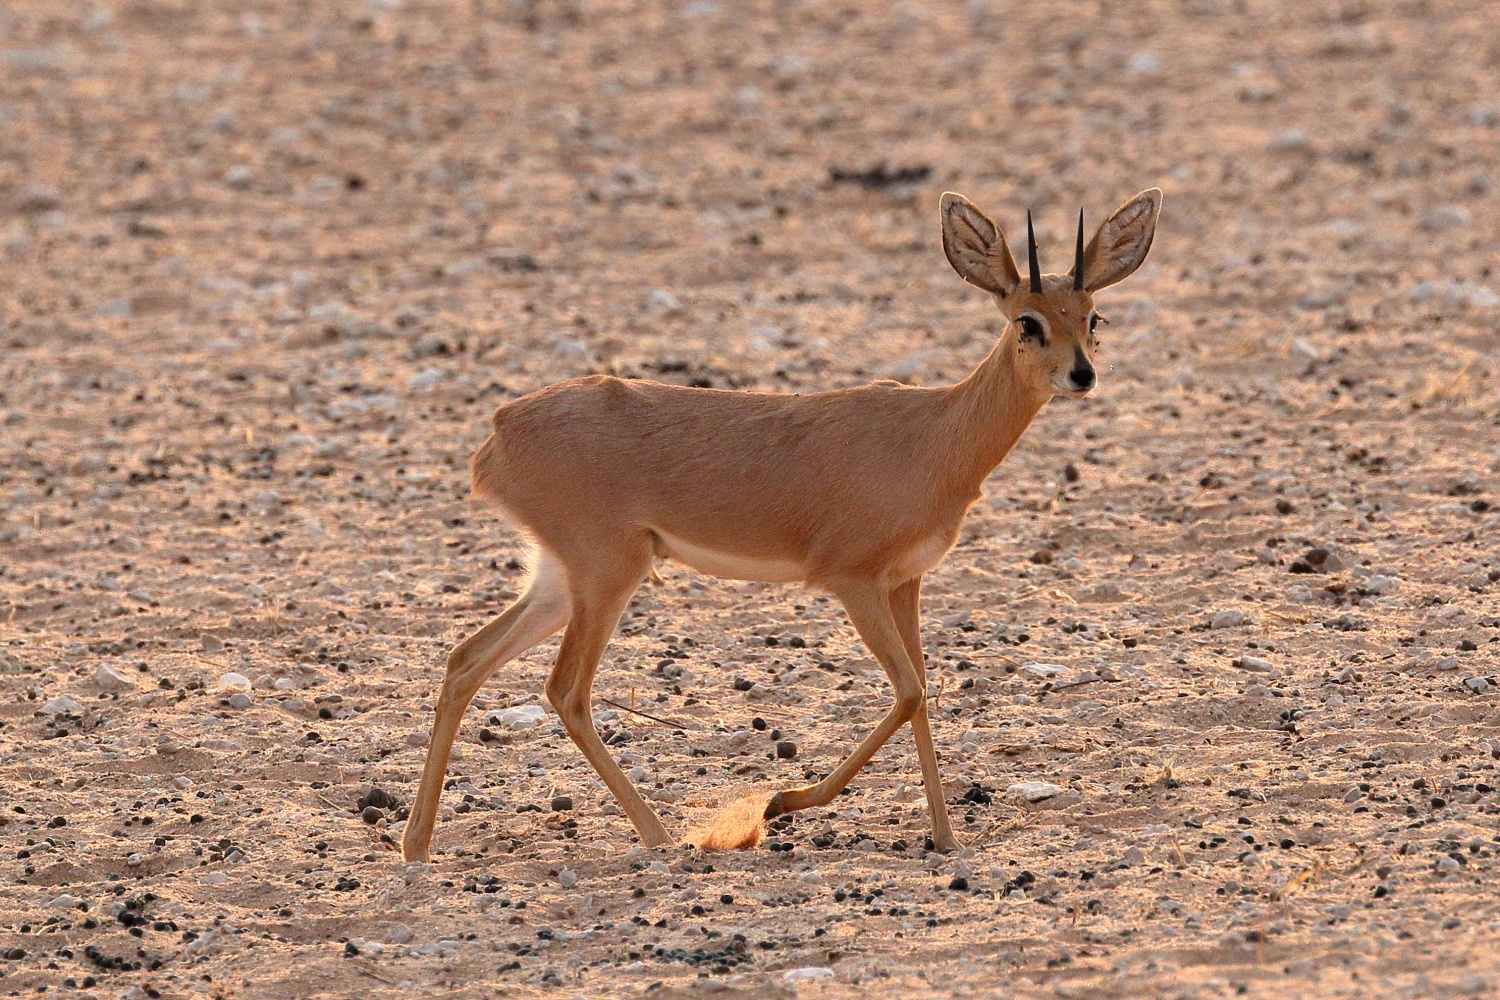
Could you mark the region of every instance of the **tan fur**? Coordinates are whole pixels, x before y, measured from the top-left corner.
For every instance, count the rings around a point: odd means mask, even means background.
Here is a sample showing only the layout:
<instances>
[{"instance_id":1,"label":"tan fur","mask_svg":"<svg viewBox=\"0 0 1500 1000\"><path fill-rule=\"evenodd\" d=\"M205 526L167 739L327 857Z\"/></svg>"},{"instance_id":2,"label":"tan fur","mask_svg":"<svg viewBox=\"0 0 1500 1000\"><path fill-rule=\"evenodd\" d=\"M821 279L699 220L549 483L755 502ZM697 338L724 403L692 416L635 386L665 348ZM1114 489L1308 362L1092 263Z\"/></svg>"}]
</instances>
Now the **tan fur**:
<instances>
[{"instance_id":1,"label":"tan fur","mask_svg":"<svg viewBox=\"0 0 1500 1000\"><path fill-rule=\"evenodd\" d=\"M671 842L657 815L629 782L595 733L590 712L592 677L617 619L657 556L673 554L727 572L793 577L834 594L891 680L897 703L853 753L819 784L776 793L763 812L768 816L829 802L901 724L911 721L939 849L955 848L927 720L918 610L920 578L951 546L981 485L1053 394L1085 395L1068 387L1069 372L1092 359L1092 291L1132 273L1149 247L1161 196L1154 189L1137 196L1101 226L1085 259L1085 290L1073 291L1071 276L1046 275L1039 295L1020 278L999 228L966 199L948 193L942 200L945 251L962 277L992 293L1010 323L985 361L963 382L942 388L914 388L890 382L806 395L779 395L682 387L596 375L556 384L501 406L470 467L476 493L503 508L533 539L550 567L510 610L458 647L450 657L428 761L402 844L407 860L425 860L449 749L464 708L483 679L520 651L513 634L537 643L565 606L568 628L546 692L567 730L605 781L649 847ZM1045 325L1046 344L1020 338L1024 314Z\"/></svg>"}]
</instances>

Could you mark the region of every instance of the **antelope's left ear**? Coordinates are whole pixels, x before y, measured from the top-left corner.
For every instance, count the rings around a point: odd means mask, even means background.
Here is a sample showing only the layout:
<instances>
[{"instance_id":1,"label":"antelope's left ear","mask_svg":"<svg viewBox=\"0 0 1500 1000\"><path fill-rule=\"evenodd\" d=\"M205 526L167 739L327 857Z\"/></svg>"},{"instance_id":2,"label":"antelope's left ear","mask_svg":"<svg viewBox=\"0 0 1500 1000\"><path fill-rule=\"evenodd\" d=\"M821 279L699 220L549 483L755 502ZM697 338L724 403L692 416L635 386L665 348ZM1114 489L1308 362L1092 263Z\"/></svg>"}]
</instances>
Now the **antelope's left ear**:
<instances>
[{"instance_id":1,"label":"antelope's left ear","mask_svg":"<svg viewBox=\"0 0 1500 1000\"><path fill-rule=\"evenodd\" d=\"M1163 196L1160 189L1152 188L1138 194L1115 211L1101 226L1084 251L1082 257L1083 288L1092 292L1116 283L1131 275L1144 261L1152 243Z\"/></svg>"}]
</instances>

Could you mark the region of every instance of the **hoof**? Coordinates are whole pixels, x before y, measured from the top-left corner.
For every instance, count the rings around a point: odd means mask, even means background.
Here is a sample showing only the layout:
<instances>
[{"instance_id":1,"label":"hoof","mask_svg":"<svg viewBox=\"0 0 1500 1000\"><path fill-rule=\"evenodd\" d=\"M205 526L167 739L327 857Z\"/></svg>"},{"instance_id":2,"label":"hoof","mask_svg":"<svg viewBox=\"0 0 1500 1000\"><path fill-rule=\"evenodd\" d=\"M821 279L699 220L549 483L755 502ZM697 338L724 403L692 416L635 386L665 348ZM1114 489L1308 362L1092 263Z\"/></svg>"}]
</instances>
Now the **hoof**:
<instances>
[{"instance_id":1,"label":"hoof","mask_svg":"<svg viewBox=\"0 0 1500 1000\"><path fill-rule=\"evenodd\" d=\"M771 798L766 807L763 814L763 819L768 820L774 819L787 811L783 807L783 793L778 792Z\"/></svg>"}]
</instances>

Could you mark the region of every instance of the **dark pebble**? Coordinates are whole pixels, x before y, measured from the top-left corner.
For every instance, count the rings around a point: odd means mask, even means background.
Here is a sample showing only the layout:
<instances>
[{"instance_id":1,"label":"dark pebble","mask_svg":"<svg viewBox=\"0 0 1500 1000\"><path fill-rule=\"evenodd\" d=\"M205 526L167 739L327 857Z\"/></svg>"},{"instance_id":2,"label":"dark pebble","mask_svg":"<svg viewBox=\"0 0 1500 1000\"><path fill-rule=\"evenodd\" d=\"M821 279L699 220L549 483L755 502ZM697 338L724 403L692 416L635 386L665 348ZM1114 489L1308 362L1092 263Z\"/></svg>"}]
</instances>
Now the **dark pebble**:
<instances>
[{"instance_id":1,"label":"dark pebble","mask_svg":"<svg viewBox=\"0 0 1500 1000\"><path fill-rule=\"evenodd\" d=\"M374 806L367 806L361 811L361 816L364 822L371 825L375 824L380 820L384 818L384 812L380 809Z\"/></svg>"},{"instance_id":2,"label":"dark pebble","mask_svg":"<svg viewBox=\"0 0 1500 1000\"><path fill-rule=\"evenodd\" d=\"M363 810L372 807L382 810L390 809L398 805L399 801L392 795L377 787L372 787L361 795L357 804Z\"/></svg>"},{"instance_id":3,"label":"dark pebble","mask_svg":"<svg viewBox=\"0 0 1500 1000\"><path fill-rule=\"evenodd\" d=\"M734 690L739 691L749 691L753 686L753 682L745 678L736 678L733 683Z\"/></svg>"},{"instance_id":4,"label":"dark pebble","mask_svg":"<svg viewBox=\"0 0 1500 1000\"><path fill-rule=\"evenodd\" d=\"M730 894L725 893L720 896L720 903L727 905L734 903L734 897Z\"/></svg>"},{"instance_id":5,"label":"dark pebble","mask_svg":"<svg viewBox=\"0 0 1500 1000\"><path fill-rule=\"evenodd\" d=\"M352 942L346 942L344 949L344 955L347 957L359 956L360 952L357 946Z\"/></svg>"},{"instance_id":6,"label":"dark pebble","mask_svg":"<svg viewBox=\"0 0 1500 1000\"><path fill-rule=\"evenodd\" d=\"M965 877L957 876L951 880L948 887L950 890L959 891L967 891L969 888L969 882Z\"/></svg>"},{"instance_id":7,"label":"dark pebble","mask_svg":"<svg viewBox=\"0 0 1500 1000\"><path fill-rule=\"evenodd\" d=\"M784 740L777 743L776 748L776 755L779 759L788 760L795 759L797 752L796 745L791 741Z\"/></svg>"},{"instance_id":8,"label":"dark pebble","mask_svg":"<svg viewBox=\"0 0 1500 1000\"><path fill-rule=\"evenodd\" d=\"M762 718L756 717L751 720L752 728L757 731L765 731L767 728L767 722Z\"/></svg>"},{"instance_id":9,"label":"dark pebble","mask_svg":"<svg viewBox=\"0 0 1500 1000\"><path fill-rule=\"evenodd\" d=\"M569 796L556 796L551 801L551 807L554 812L571 811L574 807L574 800Z\"/></svg>"},{"instance_id":10,"label":"dark pebble","mask_svg":"<svg viewBox=\"0 0 1500 1000\"><path fill-rule=\"evenodd\" d=\"M8 950L4 953L4 957L8 960L20 960L26 958L26 952L20 948L13 948Z\"/></svg>"}]
</instances>

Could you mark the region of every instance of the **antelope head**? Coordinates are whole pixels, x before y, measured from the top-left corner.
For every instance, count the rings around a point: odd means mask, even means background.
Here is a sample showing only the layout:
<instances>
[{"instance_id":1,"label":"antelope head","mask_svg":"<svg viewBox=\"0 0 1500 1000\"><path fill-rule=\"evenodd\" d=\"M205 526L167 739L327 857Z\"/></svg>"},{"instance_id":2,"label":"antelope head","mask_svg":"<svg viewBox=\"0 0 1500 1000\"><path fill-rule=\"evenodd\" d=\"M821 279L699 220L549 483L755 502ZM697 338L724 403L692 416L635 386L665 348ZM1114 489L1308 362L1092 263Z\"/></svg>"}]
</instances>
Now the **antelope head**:
<instances>
[{"instance_id":1,"label":"antelope head","mask_svg":"<svg viewBox=\"0 0 1500 1000\"><path fill-rule=\"evenodd\" d=\"M1097 382L1093 358L1096 326L1103 321L1094 305L1093 292L1127 278L1142 264L1151 246L1163 193L1154 187L1133 197L1104 221L1086 246L1084 240L1083 213L1080 208L1073 267L1065 274L1042 274L1030 213L1027 218L1028 274L1024 281L1000 228L966 197L950 192L942 195L940 203L944 249L950 264L965 281L993 295L1008 323L1002 342L1013 355L1013 366L1020 380L1044 396L1085 397Z\"/></svg>"}]
</instances>

